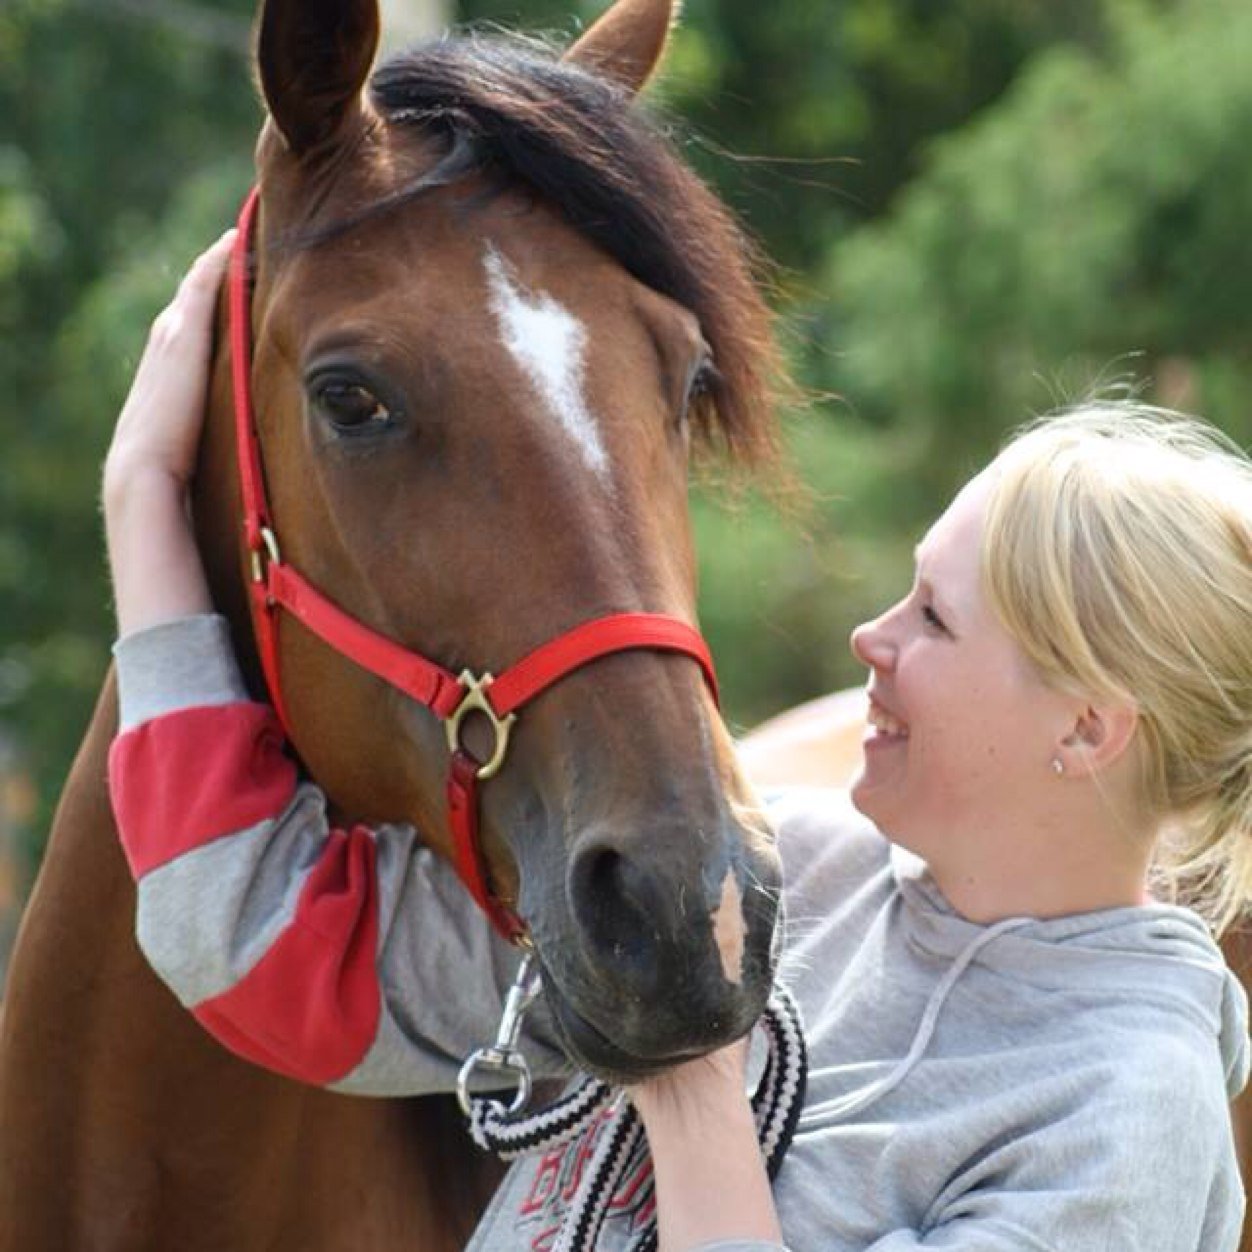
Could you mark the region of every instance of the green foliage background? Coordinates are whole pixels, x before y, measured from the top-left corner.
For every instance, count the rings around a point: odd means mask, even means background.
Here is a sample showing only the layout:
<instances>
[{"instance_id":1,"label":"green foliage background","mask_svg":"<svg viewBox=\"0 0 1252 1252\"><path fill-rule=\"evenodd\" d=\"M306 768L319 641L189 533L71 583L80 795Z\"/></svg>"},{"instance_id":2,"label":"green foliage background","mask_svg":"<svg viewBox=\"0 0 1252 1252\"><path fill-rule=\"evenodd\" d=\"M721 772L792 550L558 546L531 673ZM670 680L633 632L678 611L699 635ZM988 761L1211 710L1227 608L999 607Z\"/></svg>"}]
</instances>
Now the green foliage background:
<instances>
[{"instance_id":1,"label":"green foliage background","mask_svg":"<svg viewBox=\"0 0 1252 1252\"><path fill-rule=\"evenodd\" d=\"M811 489L807 505L788 516L752 494L731 504L713 479L696 494L704 622L720 662L731 720L742 726L825 689L861 681L845 647L849 629L908 584L910 546L961 479L1023 418L1101 385L1140 389L1148 397L1204 413L1247 444L1252 356L1252 163L1245 158L1252 120L1252 6L1240 0L853 0L689 0L660 96L692 161L722 190L779 264L776 297L792 362L813 400L786 420L794 464ZM245 54L251 0L176 0L139 6L120 0L9 0L0 14L0 379L6 396L0 481L0 731L35 777L40 802L26 839L31 863L107 662L111 626L96 502L98 466L148 324L191 255L229 219L247 183L258 113ZM574 34L602 5L564 0L465 0L462 19Z\"/></svg>"}]
</instances>

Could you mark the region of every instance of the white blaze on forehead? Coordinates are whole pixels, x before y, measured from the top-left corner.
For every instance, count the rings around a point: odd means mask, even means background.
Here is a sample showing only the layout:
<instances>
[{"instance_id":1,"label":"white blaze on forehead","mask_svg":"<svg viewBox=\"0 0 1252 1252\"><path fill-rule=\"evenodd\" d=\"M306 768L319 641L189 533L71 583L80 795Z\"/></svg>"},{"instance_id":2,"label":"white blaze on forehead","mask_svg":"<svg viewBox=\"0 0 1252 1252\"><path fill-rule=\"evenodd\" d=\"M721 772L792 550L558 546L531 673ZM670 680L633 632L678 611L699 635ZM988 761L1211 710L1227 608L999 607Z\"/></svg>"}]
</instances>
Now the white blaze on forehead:
<instances>
[{"instance_id":1,"label":"white blaze on forehead","mask_svg":"<svg viewBox=\"0 0 1252 1252\"><path fill-rule=\"evenodd\" d=\"M608 459L595 418L588 409L583 395L585 330L576 317L546 293L530 294L516 284L499 252L489 245L483 258L490 286L492 309L498 321L504 346L531 382L542 401L572 439L589 467L602 476L607 475Z\"/></svg>"},{"instance_id":2,"label":"white blaze on forehead","mask_svg":"<svg viewBox=\"0 0 1252 1252\"><path fill-rule=\"evenodd\" d=\"M724 976L730 982L737 985L742 982L746 932L746 925L742 909L742 895L733 869L728 868L723 884L719 903L712 913L714 939L721 957Z\"/></svg>"}]
</instances>

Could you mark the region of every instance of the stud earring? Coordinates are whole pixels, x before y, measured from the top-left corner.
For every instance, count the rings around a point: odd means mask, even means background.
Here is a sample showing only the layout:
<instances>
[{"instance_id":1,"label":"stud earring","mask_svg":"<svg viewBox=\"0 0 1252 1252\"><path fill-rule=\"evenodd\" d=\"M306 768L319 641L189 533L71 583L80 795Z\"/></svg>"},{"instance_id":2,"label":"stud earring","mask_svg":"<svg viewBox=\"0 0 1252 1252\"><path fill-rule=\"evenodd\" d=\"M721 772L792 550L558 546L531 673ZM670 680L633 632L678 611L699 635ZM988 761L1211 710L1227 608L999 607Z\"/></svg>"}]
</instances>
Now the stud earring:
<instances>
[{"instance_id":1,"label":"stud earring","mask_svg":"<svg viewBox=\"0 0 1252 1252\"><path fill-rule=\"evenodd\" d=\"M1061 758L1059 756L1052 758L1051 767L1055 775L1060 776L1064 774L1064 764Z\"/></svg>"}]
</instances>

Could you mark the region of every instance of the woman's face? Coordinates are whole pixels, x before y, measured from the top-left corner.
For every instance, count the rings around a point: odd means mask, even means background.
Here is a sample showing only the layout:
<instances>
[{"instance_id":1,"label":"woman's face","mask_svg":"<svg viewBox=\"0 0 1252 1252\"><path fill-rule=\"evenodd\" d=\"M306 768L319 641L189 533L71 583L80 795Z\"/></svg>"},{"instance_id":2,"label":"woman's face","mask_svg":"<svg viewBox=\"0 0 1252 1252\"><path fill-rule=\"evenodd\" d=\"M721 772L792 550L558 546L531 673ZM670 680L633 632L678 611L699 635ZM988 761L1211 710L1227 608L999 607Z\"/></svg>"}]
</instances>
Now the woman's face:
<instances>
[{"instance_id":1,"label":"woman's face","mask_svg":"<svg viewBox=\"0 0 1252 1252\"><path fill-rule=\"evenodd\" d=\"M863 745L865 761L851 791L855 804L888 836L939 868L960 873L964 856L984 856L997 841L1003 842L1032 804L1047 805L1053 751L1066 726L1067 701L1046 687L984 599L979 560L990 481L984 473L966 487L917 547L915 584L905 598L851 635L854 654L869 667L870 722Z\"/></svg>"}]
</instances>

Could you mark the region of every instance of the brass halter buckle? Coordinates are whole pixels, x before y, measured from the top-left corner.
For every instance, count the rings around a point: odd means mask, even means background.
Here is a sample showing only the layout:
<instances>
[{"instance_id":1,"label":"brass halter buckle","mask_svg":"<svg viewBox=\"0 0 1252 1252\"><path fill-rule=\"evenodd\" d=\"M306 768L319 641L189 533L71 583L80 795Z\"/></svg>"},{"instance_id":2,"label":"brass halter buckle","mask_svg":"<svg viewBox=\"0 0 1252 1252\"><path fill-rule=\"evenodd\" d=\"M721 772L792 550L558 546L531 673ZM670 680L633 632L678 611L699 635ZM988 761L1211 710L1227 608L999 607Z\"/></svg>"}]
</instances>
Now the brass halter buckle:
<instances>
[{"instance_id":1,"label":"brass halter buckle","mask_svg":"<svg viewBox=\"0 0 1252 1252\"><path fill-rule=\"evenodd\" d=\"M463 721L470 712L481 712L490 720L495 738L494 748L487 760L479 766L476 777L480 780L489 779L498 772L506 755L511 728L516 721L516 714L511 713L502 718L498 716L487 697L486 692L494 680L494 676L486 671L480 678L466 668L459 676L460 683L467 689L461 702L445 721L445 727L449 749L453 754L461 748L460 729Z\"/></svg>"}]
</instances>

